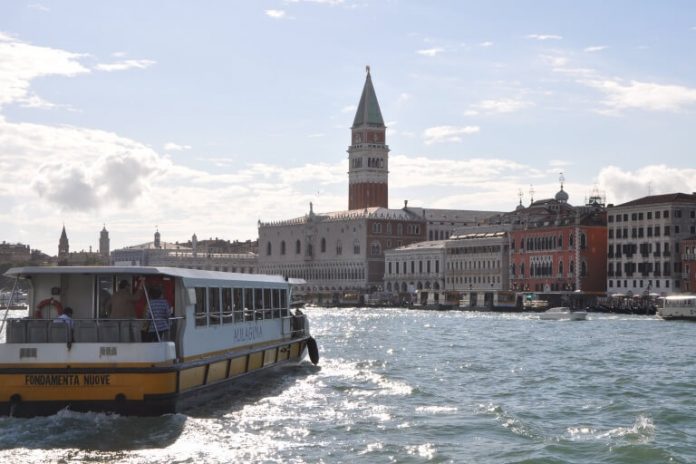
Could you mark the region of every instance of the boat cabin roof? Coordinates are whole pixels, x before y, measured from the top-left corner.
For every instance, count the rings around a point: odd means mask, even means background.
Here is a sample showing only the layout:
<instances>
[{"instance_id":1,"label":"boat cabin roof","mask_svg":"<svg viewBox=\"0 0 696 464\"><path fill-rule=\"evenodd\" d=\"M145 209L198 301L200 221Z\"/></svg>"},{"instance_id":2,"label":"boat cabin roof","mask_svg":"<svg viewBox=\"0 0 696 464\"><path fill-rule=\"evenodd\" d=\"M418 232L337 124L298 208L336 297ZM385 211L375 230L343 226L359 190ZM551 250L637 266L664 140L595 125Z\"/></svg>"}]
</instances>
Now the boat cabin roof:
<instances>
[{"instance_id":1,"label":"boat cabin roof","mask_svg":"<svg viewBox=\"0 0 696 464\"><path fill-rule=\"evenodd\" d=\"M290 284L304 283L291 278L287 280L283 277L278 275L248 274L170 267L134 266L58 266L52 267L44 266L10 268L4 275L12 277L20 277L44 275L102 275L127 274L147 276L152 275L159 275L182 278L185 287L205 286L214 287L223 287L235 284L242 286L261 283L265 286L278 287L284 287Z\"/></svg>"}]
</instances>

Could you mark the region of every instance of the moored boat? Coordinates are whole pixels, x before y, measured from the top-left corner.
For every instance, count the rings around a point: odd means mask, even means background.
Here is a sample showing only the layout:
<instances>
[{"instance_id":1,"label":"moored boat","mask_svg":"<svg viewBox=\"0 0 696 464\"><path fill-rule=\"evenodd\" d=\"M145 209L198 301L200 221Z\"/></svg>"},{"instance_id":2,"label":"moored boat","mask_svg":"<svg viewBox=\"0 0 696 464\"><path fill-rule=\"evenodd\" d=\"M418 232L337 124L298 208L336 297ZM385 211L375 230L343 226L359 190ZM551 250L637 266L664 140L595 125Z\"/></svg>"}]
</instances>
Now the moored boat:
<instances>
[{"instance_id":1,"label":"moored boat","mask_svg":"<svg viewBox=\"0 0 696 464\"><path fill-rule=\"evenodd\" d=\"M586 320L587 316L587 312L584 310L572 310L568 307L553 307L540 314L539 318L543 320Z\"/></svg>"},{"instance_id":2,"label":"moored boat","mask_svg":"<svg viewBox=\"0 0 696 464\"><path fill-rule=\"evenodd\" d=\"M227 387L238 377L283 364L299 362L307 351L313 363L318 362L318 350L305 315L290 313L291 284L281 277L160 267L28 267L10 269L5 275L25 280L30 284L28 317L3 319L6 335L5 343L0 343L0 414L22 416L51 414L66 407L80 411L111 411L123 414L156 415L178 411L193 403L197 403ZM142 289L133 293L134 313L131 317L109 316L119 285ZM166 316L158 315L157 306L164 306Z\"/></svg>"},{"instance_id":3,"label":"moored boat","mask_svg":"<svg viewBox=\"0 0 696 464\"><path fill-rule=\"evenodd\" d=\"M677 319L696 320L696 295L671 295L660 299L661 301L657 313L660 317L667 320L672 319Z\"/></svg>"}]
</instances>

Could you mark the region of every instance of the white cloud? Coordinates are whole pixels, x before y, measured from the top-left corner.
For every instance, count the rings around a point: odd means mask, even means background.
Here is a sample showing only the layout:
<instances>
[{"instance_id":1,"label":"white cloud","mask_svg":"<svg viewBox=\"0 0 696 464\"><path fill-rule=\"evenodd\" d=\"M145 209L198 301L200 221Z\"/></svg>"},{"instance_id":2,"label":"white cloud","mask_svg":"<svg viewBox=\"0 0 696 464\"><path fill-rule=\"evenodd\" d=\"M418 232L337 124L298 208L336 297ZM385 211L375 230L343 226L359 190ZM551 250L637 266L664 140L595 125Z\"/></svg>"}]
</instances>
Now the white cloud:
<instances>
[{"instance_id":1,"label":"white cloud","mask_svg":"<svg viewBox=\"0 0 696 464\"><path fill-rule=\"evenodd\" d=\"M36 103L38 97L29 92L30 81L38 77L54 75L72 76L91 72L78 61L83 55L46 47L35 46L21 41L8 35L0 33L0 107L12 103Z\"/></svg>"},{"instance_id":2,"label":"white cloud","mask_svg":"<svg viewBox=\"0 0 696 464\"><path fill-rule=\"evenodd\" d=\"M136 60L132 59L111 63L101 63L96 65L94 69L101 71L109 72L126 70L135 68L138 69L144 69L149 67L155 64L156 62L152 60L144 59Z\"/></svg>"},{"instance_id":3,"label":"white cloud","mask_svg":"<svg viewBox=\"0 0 696 464\"><path fill-rule=\"evenodd\" d=\"M265 14L269 17L275 19L282 19L286 17L286 12L283 10L271 9L267 9L269 10L265 10Z\"/></svg>"},{"instance_id":4,"label":"white cloud","mask_svg":"<svg viewBox=\"0 0 696 464\"><path fill-rule=\"evenodd\" d=\"M490 47L494 45L494 43L490 41L486 41L479 43L479 46L484 47Z\"/></svg>"},{"instance_id":5,"label":"white cloud","mask_svg":"<svg viewBox=\"0 0 696 464\"><path fill-rule=\"evenodd\" d=\"M445 51L443 50L445 49L438 47L434 47L434 48L418 50L417 49L416 53L424 56L433 57Z\"/></svg>"},{"instance_id":6,"label":"white cloud","mask_svg":"<svg viewBox=\"0 0 696 464\"><path fill-rule=\"evenodd\" d=\"M179 151L190 150L192 147L189 145L182 145L172 142L168 142L163 147L165 151Z\"/></svg>"},{"instance_id":7,"label":"white cloud","mask_svg":"<svg viewBox=\"0 0 696 464\"><path fill-rule=\"evenodd\" d=\"M509 113L521 110L522 109L531 106L531 103L523 100L506 98L499 99L494 99L484 100L472 106L481 112L490 113Z\"/></svg>"},{"instance_id":8,"label":"white cloud","mask_svg":"<svg viewBox=\"0 0 696 464\"><path fill-rule=\"evenodd\" d=\"M479 132L480 128L477 126L465 126L461 127L451 126L438 126L434 127L428 128L423 132L424 143L428 144L446 142L462 142L462 137L460 136L474 134Z\"/></svg>"},{"instance_id":9,"label":"white cloud","mask_svg":"<svg viewBox=\"0 0 696 464\"><path fill-rule=\"evenodd\" d=\"M408 93L403 92L399 94L399 96L397 100L397 104L402 104L407 102L412 99L412 95Z\"/></svg>"},{"instance_id":10,"label":"white cloud","mask_svg":"<svg viewBox=\"0 0 696 464\"><path fill-rule=\"evenodd\" d=\"M45 5L38 3L31 3L33 4L28 4L27 7L33 10L43 12L50 12L50 8Z\"/></svg>"},{"instance_id":11,"label":"white cloud","mask_svg":"<svg viewBox=\"0 0 696 464\"><path fill-rule=\"evenodd\" d=\"M601 169L598 175L598 184L601 190L606 192L608 202L616 204L622 203L650 195L684 192L689 193L696 191L696 169L682 168L675 168L664 165L650 165L632 171L613 166L608 166Z\"/></svg>"},{"instance_id":12,"label":"white cloud","mask_svg":"<svg viewBox=\"0 0 696 464\"><path fill-rule=\"evenodd\" d=\"M587 52L591 53L594 52L598 52L607 49L608 47L604 45L599 45L601 46L590 46L585 48L584 51Z\"/></svg>"},{"instance_id":13,"label":"white cloud","mask_svg":"<svg viewBox=\"0 0 696 464\"><path fill-rule=\"evenodd\" d=\"M531 39L542 41L551 40L561 40L562 36L558 35L546 34L530 34L526 36L526 38Z\"/></svg>"},{"instance_id":14,"label":"white cloud","mask_svg":"<svg viewBox=\"0 0 696 464\"><path fill-rule=\"evenodd\" d=\"M606 112L613 113L628 109L641 109L655 111L677 111L687 106L696 104L696 89L683 86L634 81L624 82L617 79L594 79L581 81L582 83L598 90L605 94L606 98L603 102Z\"/></svg>"}]
</instances>

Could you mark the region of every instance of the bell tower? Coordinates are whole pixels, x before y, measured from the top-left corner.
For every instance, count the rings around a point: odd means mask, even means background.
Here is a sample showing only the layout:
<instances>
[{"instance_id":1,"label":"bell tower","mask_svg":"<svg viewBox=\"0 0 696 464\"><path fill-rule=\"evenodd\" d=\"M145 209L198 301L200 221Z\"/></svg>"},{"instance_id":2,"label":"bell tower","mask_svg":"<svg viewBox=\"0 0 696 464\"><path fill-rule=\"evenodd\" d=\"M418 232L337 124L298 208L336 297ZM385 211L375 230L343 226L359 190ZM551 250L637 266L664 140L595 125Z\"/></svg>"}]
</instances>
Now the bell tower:
<instances>
[{"instance_id":1,"label":"bell tower","mask_svg":"<svg viewBox=\"0 0 696 464\"><path fill-rule=\"evenodd\" d=\"M352 139L351 144L348 148L349 170L349 210L380 207L388 208L388 158L389 148L385 140L386 129L370 75L370 67L366 66L367 75L358 107L351 130Z\"/></svg>"}]
</instances>

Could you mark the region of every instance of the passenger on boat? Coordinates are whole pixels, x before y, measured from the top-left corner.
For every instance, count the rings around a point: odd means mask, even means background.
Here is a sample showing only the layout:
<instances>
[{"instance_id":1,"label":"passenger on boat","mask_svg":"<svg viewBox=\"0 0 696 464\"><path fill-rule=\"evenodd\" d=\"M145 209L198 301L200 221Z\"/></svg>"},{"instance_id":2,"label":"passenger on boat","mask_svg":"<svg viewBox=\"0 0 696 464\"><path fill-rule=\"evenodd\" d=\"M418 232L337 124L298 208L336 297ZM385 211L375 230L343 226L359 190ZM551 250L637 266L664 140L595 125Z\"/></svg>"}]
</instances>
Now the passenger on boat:
<instances>
[{"instance_id":1,"label":"passenger on boat","mask_svg":"<svg viewBox=\"0 0 696 464\"><path fill-rule=\"evenodd\" d=\"M131 293L129 280L121 280L118 286L118 289L111 298L106 307L107 313L111 319L128 319L136 317L135 306L137 302L141 299L144 294L142 286L133 294Z\"/></svg>"},{"instance_id":2,"label":"passenger on boat","mask_svg":"<svg viewBox=\"0 0 696 464\"><path fill-rule=\"evenodd\" d=\"M70 307L65 307L62 314L55 318L54 322L64 323L68 324L70 329L74 329L74 322L72 318L73 313L73 309Z\"/></svg>"},{"instance_id":3,"label":"passenger on boat","mask_svg":"<svg viewBox=\"0 0 696 464\"><path fill-rule=\"evenodd\" d=\"M157 342L158 338L157 334L159 334L159 340L164 340L168 339L169 327L169 318L171 314L171 308L168 301L162 297L162 290L158 287L154 287L148 290L149 300L149 306L150 310L147 315L147 327L143 334L143 339L146 341Z\"/></svg>"}]
</instances>

